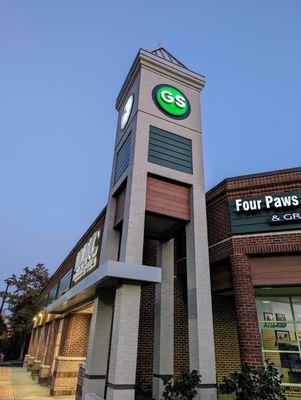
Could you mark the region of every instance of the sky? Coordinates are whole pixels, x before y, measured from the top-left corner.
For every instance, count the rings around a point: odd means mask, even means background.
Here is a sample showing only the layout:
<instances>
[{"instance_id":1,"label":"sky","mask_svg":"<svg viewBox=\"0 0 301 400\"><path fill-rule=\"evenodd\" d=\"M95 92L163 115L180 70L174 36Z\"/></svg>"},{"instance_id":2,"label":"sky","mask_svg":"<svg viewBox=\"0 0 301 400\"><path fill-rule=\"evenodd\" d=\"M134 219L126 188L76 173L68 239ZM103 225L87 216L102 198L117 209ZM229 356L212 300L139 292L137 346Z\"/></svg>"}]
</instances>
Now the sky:
<instances>
[{"instance_id":1,"label":"sky","mask_svg":"<svg viewBox=\"0 0 301 400\"><path fill-rule=\"evenodd\" d=\"M160 43L191 69L206 76L206 85L201 95L206 190L227 177L300 166L301 156L301 4L300 0L194 0L185 2L176 0L129 1L73 0L1 0L0 5L0 276L0 288L4 280L13 273L19 274L25 266L34 266L40 261L53 273L107 202L117 118L114 104L121 85L139 48L152 49Z\"/></svg>"}]
</instances>

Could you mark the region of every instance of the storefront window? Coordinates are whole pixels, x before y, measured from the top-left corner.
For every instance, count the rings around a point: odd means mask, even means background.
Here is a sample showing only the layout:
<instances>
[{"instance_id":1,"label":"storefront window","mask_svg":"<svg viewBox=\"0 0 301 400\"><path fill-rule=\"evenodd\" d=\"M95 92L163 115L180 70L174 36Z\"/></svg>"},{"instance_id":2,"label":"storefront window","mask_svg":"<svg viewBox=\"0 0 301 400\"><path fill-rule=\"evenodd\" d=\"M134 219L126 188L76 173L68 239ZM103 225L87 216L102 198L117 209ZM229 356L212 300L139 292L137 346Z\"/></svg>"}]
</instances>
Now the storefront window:
<instances>
[{"instance_id":1,"label":"storefront window","mask_svg":"<svg viewBox=\"0 0 301 400\"><path fill-rule=\"evenodd\" d=\"M285 388L287 394L291 394L296 398L301 398L301 304L301 297L274 297L257 297L256 301L258 318L261 336L263 359L274 363L279 372L282 377L282 384Z\"/></svg>"}]
</instances>

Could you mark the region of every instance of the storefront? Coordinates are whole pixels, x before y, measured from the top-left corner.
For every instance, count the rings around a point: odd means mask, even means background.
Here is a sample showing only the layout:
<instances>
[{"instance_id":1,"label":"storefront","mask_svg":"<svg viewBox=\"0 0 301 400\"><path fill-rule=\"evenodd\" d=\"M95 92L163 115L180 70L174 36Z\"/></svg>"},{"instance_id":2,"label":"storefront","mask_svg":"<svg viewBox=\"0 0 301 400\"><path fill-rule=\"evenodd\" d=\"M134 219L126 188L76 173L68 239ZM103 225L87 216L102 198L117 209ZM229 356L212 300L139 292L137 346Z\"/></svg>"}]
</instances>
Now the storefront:
<instances>
[{"instance_id":1,"label":"storefront","mask_svg":"<svg viewBox=\"0 0 301 400\"><path fill-rule=\"evenodd\" d=\"M301 384L301 361L300 357L301 321L301 297L285 296L271 296L267 297L257 297L256 300L259 323L261 335L263 356L264 360L269 360L274 363L282 377L283 385L292 386L296 391L296 386Z\"/></svg>"},{"instance_id":2,"label":"storefront","mask_svg":"<svg viewBox=\"0 0 301 400\"><path fill-rule=\"evenodd\" d=\"M209 245L213 299L213 309L215 332L215 340L218 380L237 368L243 361L258 367L265 359L273 362L282 376L282 383L288 394L293 393L295 397L301 397L301 361L300 357L301 309L301 241L300 224L301 198L300 194L301 184L301 168L293 169L227 179L207 193L207 206ZM226 350L229 342L234 343L230 351Z\"/></svg>"}]
</instances>

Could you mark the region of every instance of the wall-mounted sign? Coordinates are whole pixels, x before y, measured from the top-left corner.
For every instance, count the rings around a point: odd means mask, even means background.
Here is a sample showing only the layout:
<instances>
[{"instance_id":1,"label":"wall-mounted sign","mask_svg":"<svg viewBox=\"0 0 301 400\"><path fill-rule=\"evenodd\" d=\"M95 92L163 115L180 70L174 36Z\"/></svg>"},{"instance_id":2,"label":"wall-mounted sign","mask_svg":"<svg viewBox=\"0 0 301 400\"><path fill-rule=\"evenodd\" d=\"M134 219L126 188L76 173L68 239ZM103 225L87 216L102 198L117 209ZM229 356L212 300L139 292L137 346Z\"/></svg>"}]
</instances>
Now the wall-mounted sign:
<instances>
[{"instance_id":1,"label":"wall-mounted sign","mask_svg":"<svg viewBox=\"0 0 301 400\"><path fill-rule=\"evenodd\" d=\"M132 111L134 99L134 94L130 95L126 102L122 112L120 123L120 127L123 131L126 126Z\"/></svg>"},{"instance_id":2,"label":"wall-mounted sign","mask_svg":"<svg viewBox=\"0 0 301 400\"><path fill-rule=\"evenodd\" d=\"M268 195L256 198L239 198L229 201L230 212L231 228L233 234L249 233L273 231L296 229L301 229L301 193L286 193L282 195Z\"/></svg>"},{"instance_id":3,"label":"wall-mounted sign","mask_svg":"<svg viewBox=\"0 0 301 400\"><path fill-rule=\"evenodd\" d=\"M76 282L89 272L96 267L97 261L97 255L99 244L100 231L98 229L93 235L85 245L81 248L77 254L73 277L73 282Z\"/></svg>"},{"instance_id":4,"label":"wall-mounted sign","mask_svg":"<svg viewBox=\"0 0 301 400\"><path fill-rule=\"evenodd\" d=\"M186 96L181 91L174 87L166 84L161 84L153 88L152 94L153 100L159 109L165 114L171 117L178 119L183 119L188 117L190 113L191 109L190 104Z\"/></svg>"}]
</instances>

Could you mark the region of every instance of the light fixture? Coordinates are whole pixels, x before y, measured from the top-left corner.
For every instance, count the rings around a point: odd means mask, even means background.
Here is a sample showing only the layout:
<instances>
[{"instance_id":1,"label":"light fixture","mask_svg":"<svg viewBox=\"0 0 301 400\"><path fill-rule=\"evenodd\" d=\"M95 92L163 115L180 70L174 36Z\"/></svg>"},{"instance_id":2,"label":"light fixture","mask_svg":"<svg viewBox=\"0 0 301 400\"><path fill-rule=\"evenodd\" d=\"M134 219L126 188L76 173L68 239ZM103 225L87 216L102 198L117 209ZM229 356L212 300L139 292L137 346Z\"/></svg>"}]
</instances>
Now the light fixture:
<instances>
[{"instance_id":1,"label":"light fixture","mask_svg":"<svg viewBox=\"0 0 301 400\"><path fill-rule=\"evenodd\" d=\"M270 304L270 301L268 300L263 300L262 303L266 304Z\"/></svg>"}]
</instances>

